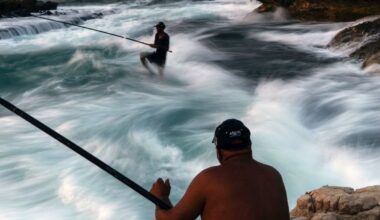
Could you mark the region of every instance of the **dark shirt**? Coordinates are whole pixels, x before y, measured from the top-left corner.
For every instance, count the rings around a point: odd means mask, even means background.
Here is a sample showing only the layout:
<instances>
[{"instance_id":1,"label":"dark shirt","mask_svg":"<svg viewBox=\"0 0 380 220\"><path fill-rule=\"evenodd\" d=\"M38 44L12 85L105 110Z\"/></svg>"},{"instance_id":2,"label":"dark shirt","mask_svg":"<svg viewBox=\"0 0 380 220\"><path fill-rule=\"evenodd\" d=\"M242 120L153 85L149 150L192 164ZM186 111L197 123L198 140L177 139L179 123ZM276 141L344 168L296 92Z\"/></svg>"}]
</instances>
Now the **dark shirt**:
<instances>
[{"instance_id":1,"label":"dark shirt","mask_svg":"<svg viewBox=\"0 0 380 220\"><path fill-rule=\"evenodd\" d=\"M169 51L170 38L168 34L164 33L162 38L160 38L158 33L156 33L155 38L154 44L157 46L156 53L161 59L166 60L166 56L168 49Z\"/></svg>"}]
</instances>

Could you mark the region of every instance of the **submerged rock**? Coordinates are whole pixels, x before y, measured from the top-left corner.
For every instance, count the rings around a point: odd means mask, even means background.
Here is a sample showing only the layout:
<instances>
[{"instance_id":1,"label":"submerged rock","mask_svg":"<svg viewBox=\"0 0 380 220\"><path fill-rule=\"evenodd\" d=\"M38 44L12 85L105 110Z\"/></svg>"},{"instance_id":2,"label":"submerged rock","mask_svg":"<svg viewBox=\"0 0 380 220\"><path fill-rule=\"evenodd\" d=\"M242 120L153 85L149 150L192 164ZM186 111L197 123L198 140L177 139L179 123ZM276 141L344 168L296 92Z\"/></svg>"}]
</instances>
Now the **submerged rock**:
<instances>
[{"instance_id":1,"label":"submerged rock","mask_svg":"<svg viewBox=\"0 0 380 220\"><path fill-rule=\"evenodd\" d=\"M355 190L347 187L343 187L325 186L307 193L299 198L296 206L290 213L292 220L376 220L380 219L380 185L376 186L367 187Z\"/></svg>"},{"instance_id":2,"label":"submerged rock","mask_svg":"<svg viewBox=\"0 0 380 220\"><path fill-rule=\"evenodd\" d=\"M35 12L41 12L41 11L45 12L49 10L56 10L58 5L58 3L49 1L45 2L44 1L30 0L0 0L0 17L5 17L24 16L28 16L30 13Z\"/></svg>"},{"instance_id":3,"label":"submerged rock","mask_svg":"<svg viewBox=\"0 0 380 220\"><path fill-rule=\"evenodd\" d=\"M344 51L348 52L349 56L355 58L364 62L362 67L366 68L372 65L380 65L380 18L374 18L346 28L341 31L332 39L328 45L331 49Z\"/></svg>"},{"instance_id":4,"label":"submerged rock","mask_svg":"<svg viewBox=\"0 0 380 220\"><path fill-rule=\"evenodd\" d=\"M288 9L290 15L295 18L303 20L322 21L353 21L367 16L376 15L380 14L380 2L377 0L311 0L259 0L266 8L277 7L283 7ZM257 11L260 12L266 12L264 11Z\"/></svg>"}]
</instances>

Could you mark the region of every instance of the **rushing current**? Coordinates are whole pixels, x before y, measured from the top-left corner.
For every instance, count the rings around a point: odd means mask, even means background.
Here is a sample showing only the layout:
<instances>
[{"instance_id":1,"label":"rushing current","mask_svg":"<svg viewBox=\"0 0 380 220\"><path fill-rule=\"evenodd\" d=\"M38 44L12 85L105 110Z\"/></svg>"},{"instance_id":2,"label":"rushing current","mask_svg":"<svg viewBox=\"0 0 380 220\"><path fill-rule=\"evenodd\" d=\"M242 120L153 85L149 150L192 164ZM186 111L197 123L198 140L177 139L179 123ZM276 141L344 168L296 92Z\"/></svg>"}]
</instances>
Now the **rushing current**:
<instances>
[{"instance_id":1,"label":"rushing current","mask_svg":"<svg viewBox=\"0 0 380 220\"><path fill-rule=\"evenodd\" d=\"M369 75L360 69L360 63L347 59L346 54L328 50L324 45L348 23L303 23L289 19L282 11L266 16L249 13L259 4L243 0L189 1L147 1L137 0L128 2L64 4L57 10L66 14L54 18L66 21L76 21L83 25L148 42L153 42L153 26L159 21L164 21L171 38L171 48L164 77L148 74L140 64L139 53L153 50L143 45L99 33L34 18L12 18L0 20L0 95L26 111L112 166L148 190L157 177L171 178L172 187L171 199L175 204L180 199L191 180L202 169L218 164L214 147L211 143L215 127L226 118L240 118L252 131L253 157L278 169L282 175L286 186L290 208L294 207L297 198L305 192L324 185L334 185L358 187L379 183L380 151L380 78ZM5 109L0 107L0 219L115 219L144 220L153 218L154 205L64 146ZM90 20L81 20L81 16L102 12L104 17Z\"/></svg>"}]
</instances>

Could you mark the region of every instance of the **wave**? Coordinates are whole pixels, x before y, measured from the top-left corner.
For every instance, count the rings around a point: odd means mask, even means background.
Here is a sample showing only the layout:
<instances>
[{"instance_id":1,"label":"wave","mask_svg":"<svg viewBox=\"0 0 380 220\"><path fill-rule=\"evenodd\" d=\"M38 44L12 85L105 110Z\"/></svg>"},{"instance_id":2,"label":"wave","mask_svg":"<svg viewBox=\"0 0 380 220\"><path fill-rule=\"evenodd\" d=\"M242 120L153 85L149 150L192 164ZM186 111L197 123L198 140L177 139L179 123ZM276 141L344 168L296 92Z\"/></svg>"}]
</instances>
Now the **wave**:
<instances>
[{"instance_id":1,"label":"wave","mask_svg":"<svg viewBox=\"0 0 380 220\"><path fill-rule=\"evenodd\" d=\"M41 19L33 17L28 17L24 18L12 18L4 19L0 20L0 40L12 38L19 36L28 35L33 35L42 33L58 29L69 27L70 25L63 24L58 22L48 21ZM80 24L88 20L100 18L105 15L116 13L116 10L104 10L100 9L96 10L91 10L80 8L64 8L58 12L54 12L58 15L56 16L47 16L47 17L55 20L62 21L75 24Z\"/></svg>"},{"instance_id":2,"label":"wave","mask_svg":"<svg viewBox=\"0 0 380 220\"><path fill-rule=\"evenodd\" d=\"M106 7L120 8L120 12L88 22L90 26L120 34L127 33L132 37L149 42L153 38L152 26L160 18L166 18L174 53L168 55L168 61L164 79L148 75L140 64L138 54L151 48L77 28L44 33L39 36L22 37L0 41L0 89L1 95L80 145L147 189L157 176L170 177L173 183L173 202L178 201L193 177L202 169L217 164L214 148L210 142L217 123L231 117L242 119L252 130L254 158L278 168L284 177L291 207L295 204L296 198L306 191L327 184L359 186L380 182L376 172L379 164L379 113L380 82L375 78L366 77L357 65L341 59L326 56L324 45L341 24L309 25L287 21L239 23L252 5L243 3L239 4L227 0L215 2L157 4L151 7L133 5L65 7L66 10L102 10ZM0 202L0 219L88 219L150 219L154 214L153 205L34 128L7 112L0 110L0 124L8 129L0 129L0 152L0 192L5 202ZM138 1L143 5L150 1Z\"/></svg>"}]
</instances>

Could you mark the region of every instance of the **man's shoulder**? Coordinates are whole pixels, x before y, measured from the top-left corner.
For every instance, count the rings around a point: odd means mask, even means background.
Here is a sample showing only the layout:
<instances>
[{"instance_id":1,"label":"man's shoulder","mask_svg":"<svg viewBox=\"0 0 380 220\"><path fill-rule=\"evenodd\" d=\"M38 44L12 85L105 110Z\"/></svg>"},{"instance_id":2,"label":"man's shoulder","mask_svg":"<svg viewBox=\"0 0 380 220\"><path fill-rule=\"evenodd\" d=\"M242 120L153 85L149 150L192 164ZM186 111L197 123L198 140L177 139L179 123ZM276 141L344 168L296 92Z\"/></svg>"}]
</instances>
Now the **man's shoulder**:
<instances>
[{"instance_id":1,"label":"man's shoulder","mask_svg":"<svg viewBox=\"0 0 380 220\"><path fill-rule=\"evenodd\" d=\"M220 166L214 166L207 168L198 173L195 178L202 178L200 179L206 178L212 175L217 172L218 172L218 170Z\"/></svg>"},{"instance_id":2,"label":"man's shoulder","mask_svg":"<svg viewBox=\"0 0 380 220\"><path fill-rule=\"evenodd\" d=\"M208 175L219 171L221 167L222 166L219 165L215 166L209 167L205 169L202 171L200 172L203 173L205 174L203 175Z\"/></svg>"},{"instance_id":3,"label":"man's shoulder","mask_svg":"<svg viewBox=\"0 0 380 220\"><path fill-rule=\"evenodd\" d=\"M196 176L192 181L194 185L203 186L203 187L209 185L210 185L210 183L218 174L220 168L218 167L220 166L212 166L214 167L210 167L203 170L199 173Z\"/></svg>"},{"instance_id":4,"label":"man's shoulder","mask_svg":"<svg viewBox=\"0 0 380 220\"><path fill-rule=\"evenodd\" d=\"M213 166L205 169L200 172L197 176L197 177L202 179L206 179L210 178L220 172L220 165L218 166Z\"/></svg>"},{"instance_id":5,"label":"man's shoulder","mask_svg":"<svg viewBox=\"0 0 380 220\"><path fill-rule=\"evenodd\" d=\"M269 171L275 171L276 169L270 165L260 162L256 160L253 160L256 165L257 166L261 168L262 169Z\"/></svg>"},{"instance_id":6,"label":"man's shoulder","mask_svg":"<svg viewBox=\"0 0 380 220\"><path fill-rule=\"evenodd\" d=\"M280 177L281 177L281 175L278 170L271 166L257 161L255 161L262 170L266 173L272 176L277 178Z\"/></svg>"}]
</instances>

